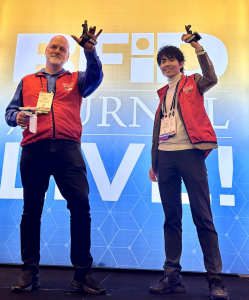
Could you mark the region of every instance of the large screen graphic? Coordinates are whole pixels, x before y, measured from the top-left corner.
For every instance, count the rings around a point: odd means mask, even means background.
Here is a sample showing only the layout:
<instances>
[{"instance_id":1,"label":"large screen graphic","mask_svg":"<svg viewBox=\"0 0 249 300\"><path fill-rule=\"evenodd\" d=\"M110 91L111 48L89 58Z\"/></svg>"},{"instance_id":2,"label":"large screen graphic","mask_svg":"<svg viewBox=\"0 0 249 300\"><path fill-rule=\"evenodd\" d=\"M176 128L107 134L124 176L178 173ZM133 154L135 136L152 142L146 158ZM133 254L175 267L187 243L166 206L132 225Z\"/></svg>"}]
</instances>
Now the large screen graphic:
<instances>
[{"instance_id":1,"label":"large screen graphic","mask_svg":"<svg viewBox=\"0 0 249 300\"><path fill-rule=\"evenodd\" d=\"M103 29L96 48L103 65L104 79L99 89L83 101L81 116L83 127L82 150L87 167L90 190L90 200L92 219L92 253L95 267L131 268L136 269L161 269L165 260L163 229L164 217L157 185L149 180L148 174L151 164L150 156L154 116L159 100L156 91L167 83L156 63L157 49L168 44L180 47L186 58L186 74L201 73L194 49L181 41L185 25L189 24L203 36L200 42L214 64L219 83L205 94L205 108L217 135L219 148L211 152L206 160L210 192L210 202L217 231L223 263L222 273L249 273L249 81L248 6L247 1L238 0L235 7L233 1L211 1L204 3L197 1L159 1L115 1L96 1L87 8L84 4L74 0L64 6L57 0L45 5L42 0L31 4L27 2L16 4L15 0L1 1L0 38L1 47L0 62L1 67L0 98L1 119L0 150L0 263L21 263L20 248L20 223L22 211L23 195L19 167L22 133L21 127L11 128L6 125L4 118L5 110L23 76L37 71L45 65L45 47L55 34L64 34L70 42L70 57L64 68L71 71L84 70L86 65L84 52L69 35L81 35L81 25L86 18L89 24ZM41 265L70 265L70 247L69 212L53 178L51 178L42 216L41 245ZM181 262L184 271L204 271L203 257L190 210L187 192L184 185L182 191L183 215L183 250Z\"/></svg>"}]
</instances>

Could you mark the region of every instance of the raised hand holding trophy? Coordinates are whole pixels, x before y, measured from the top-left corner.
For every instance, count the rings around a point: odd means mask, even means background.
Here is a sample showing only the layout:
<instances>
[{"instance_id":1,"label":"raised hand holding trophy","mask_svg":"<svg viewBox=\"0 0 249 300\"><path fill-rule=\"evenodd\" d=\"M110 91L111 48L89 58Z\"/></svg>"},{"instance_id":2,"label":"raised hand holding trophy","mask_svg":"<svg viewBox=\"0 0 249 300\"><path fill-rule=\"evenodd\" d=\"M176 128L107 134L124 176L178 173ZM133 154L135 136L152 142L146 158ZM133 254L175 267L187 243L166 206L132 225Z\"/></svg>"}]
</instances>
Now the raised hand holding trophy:
<instances>
[{"instance_id":1,"label":"raised hand holding trophy","mask_svg":"<svg viewBox=\"0 0 249 300\"><path fill-rule=\"evenodd\" d=\"M88 32L88 27L87 22L86 20L84 24L82 24L83 30L82 34L81 34L80 38L82 38L82 39L79 44L80 46L84 47L85 43L88 42L89 42L95 46L97 45L97 41L92 38L92 37L87 34ZM95 34L95 31L96 27L94 27L94 29L92 30L94 30L93 34Z\"/></svg>"},{"instance_id":2,"label":"raised hand holding trophy","mask_svg":"<svg viewBox=\"0 0 249 300\"><path fill-rule=\"evenodd\" d=\"M191 35L187 40L186 38L185 42L189 43L193 42L191 41L197 42L202 38L199 33L195 32L193 34L191 29L190 31L191 25L187 25L189 26L185 26L185 28L187 32L187 34L191 34Z\"/></svg>"}]
</instances>

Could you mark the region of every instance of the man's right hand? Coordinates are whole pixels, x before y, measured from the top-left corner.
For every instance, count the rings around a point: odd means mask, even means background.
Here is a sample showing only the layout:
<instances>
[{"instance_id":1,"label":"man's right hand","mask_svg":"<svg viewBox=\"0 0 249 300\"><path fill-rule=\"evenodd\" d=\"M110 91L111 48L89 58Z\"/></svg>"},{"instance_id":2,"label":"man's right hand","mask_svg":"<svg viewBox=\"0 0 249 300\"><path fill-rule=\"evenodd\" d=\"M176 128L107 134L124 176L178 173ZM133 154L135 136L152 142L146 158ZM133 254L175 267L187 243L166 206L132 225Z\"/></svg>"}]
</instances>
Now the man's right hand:
<instances>
[{"instance_id":1,"label":"man's right hand","mask_svg":"<svg viewBox=\"0 0 249 300\"><path fill-rule=\"evenodd\" d=\"M155 173L154 172L152 168L152 166L149 171L149 177L151 181L155 182L159 181L157 179L157 174Z\"/></svg>"},{"instance_id":2,"label":"man's right hand","mask_svg":"<svg viewBox=\"0 0 249 300\"><path fill-rule=\"evenodd\" d=\"M16 120L17 124L18 125L22 127L24 127L28 126L29 120L29 116L28 116L24 113L23 112L19 112L16 116Z\"/></svg>"}]
</instances>

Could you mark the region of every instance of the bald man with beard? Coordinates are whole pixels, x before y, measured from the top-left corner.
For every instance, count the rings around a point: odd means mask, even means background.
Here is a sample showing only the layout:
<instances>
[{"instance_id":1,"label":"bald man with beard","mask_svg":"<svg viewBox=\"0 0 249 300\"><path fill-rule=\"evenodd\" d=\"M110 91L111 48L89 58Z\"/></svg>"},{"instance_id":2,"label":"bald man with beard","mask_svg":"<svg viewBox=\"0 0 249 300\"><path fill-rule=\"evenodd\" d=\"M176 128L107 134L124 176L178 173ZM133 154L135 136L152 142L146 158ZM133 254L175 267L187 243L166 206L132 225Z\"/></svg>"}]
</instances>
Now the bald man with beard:
<instances>
[{"instance_id":1,"label":"bald man with beard","mask_svg":"<svg viewBox=\"0 0 249 300\"><path fill-rule=\"evenodd\" d=\"M75 273L71 283L73 286L92 294L105 294L105 288L93 278L91 266L93 261L90 251L90 240L91 224L90 209L88 196L89 192L86 169L81 150L82 123L80 117L81 100L93 93L101 83L103 78L102 66L94 47L95 42L102 30L95 34L96 26L84 31L86 35L93 43L88 40L83 45L82 38L71 37L84 48L87 64L85 72L68 72L63 67L69 58L69 42L64 36L60 35L53 37L46 48L46 67L35 73L24 77L19 84L13 98L6 110L5 118L8 125L13 127L18 126L26 128L23 132L23 138L21 143L22 149L20 164L21 177L23 188L24 202L22 219L20 224L21 238L22 276L12 287L12 292L27 292L39 287L40 236L41 218L46 191L48 190L50 176L52 175L62 195L67 200L67 207L70 211L71 247L71 261L75 269ZM37 114L37 132L33 133L29 129L29 117L19 107L37 107L38 98L43 97L51 98L51 108L47 113Z\"/></svg>"}]
</instances>

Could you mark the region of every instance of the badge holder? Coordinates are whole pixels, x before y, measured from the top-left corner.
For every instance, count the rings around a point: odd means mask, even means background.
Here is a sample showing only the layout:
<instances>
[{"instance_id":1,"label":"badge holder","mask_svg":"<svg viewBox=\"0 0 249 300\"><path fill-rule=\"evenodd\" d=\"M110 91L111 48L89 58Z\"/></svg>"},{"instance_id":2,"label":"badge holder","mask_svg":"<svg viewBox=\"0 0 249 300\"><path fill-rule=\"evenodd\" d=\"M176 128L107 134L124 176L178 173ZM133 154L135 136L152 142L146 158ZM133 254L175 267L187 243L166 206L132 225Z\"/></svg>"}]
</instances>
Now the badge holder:
<instances>
[{"instance_id":1,"label":"badge holder","mask_svg":"<svg viewBox=\"0 0 249 300\"><path fill-rule=\"evenodd\" d=\"M167 89L164 96L163 100L163 109L162 107L164 117L161 119L161 123L159 137L159 144L165 142L168 138L173 137L176 133L175 113L176 97L178 89L179 84L181 80L179 80L176 86L172 102L170 110L171 111L167 113L166 106L166 99L168 88Z\"/></svg>"},{"instance_id":2,"label":"badge holder","mask_svg":"<svg viewBox=\"0 0 249 300\"><path fill-rule=\"evenodd\" d=\"M195 42L197 42L202 38L199 33L195 32L193 34L191 29L190 31L191 25L187 25L189 26L185 26L185 28L187 32L187 34L191 34L191 35L187 40L186 38L185 42L190 43L194 41Z\"/></svg>"},{"instance_id":3,"label":"badge holder","mask_svg":"<svg viewBox=\"0 0 249 300\"><path fill-rule=\"evenodd\" d=\"M23 112L25 114L30 117L29 120L29 131L33 133L36 133L37 131L37 114L38 108L36 107L19 107L19 110ZM20 127L23 129L27 129L27 125L26 127Z\"/></svg>"},{"instance_id":4,"label":"badge holder","mask_svg":"<svg viewBox=\"0 0 249 300\"><path fill-rule=\"evenodd\" d=\"M87 34L88 30L88 25L86 24L82 24L83 30L82 35L79 37L82 38L81 42L79 43L80 47L81 45L83 48L87 41L88 42L89 42L95 46L97 45L97 42L93 39Z\"/></svg>"}]
</instances>

